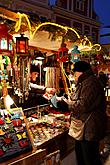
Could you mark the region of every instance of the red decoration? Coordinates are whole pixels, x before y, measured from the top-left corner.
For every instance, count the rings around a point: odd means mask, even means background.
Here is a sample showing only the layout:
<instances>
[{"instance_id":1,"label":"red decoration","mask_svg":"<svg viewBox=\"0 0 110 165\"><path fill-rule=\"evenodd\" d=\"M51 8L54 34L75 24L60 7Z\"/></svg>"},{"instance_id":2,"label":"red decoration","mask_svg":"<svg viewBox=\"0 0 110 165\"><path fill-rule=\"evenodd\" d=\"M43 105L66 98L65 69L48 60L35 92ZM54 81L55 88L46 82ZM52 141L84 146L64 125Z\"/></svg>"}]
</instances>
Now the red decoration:
<instances>
[{"instance_id":1,"label":"red decoration","mask_svg":"<svg viewBox=\"0 0 110 165\"><path fill-rule=\"evenodd\" d=\"M13 140L9 137L6 137L4 140L4 141L6 144L10 144L12 141Z\"/></svg>"},{"instance_id":2,"label":"red decoration","mask_svg":"<svg viewBox=\"0 0 110 165\"><path fill-rule=\"evenodd\" d=\"M13 120L12 122L15 127L20 126L22 125L22 121L19 119L17 120Z\"/></svg>"},{"instance_id":3,"label":"red decoration","mask_svg":"<svg viewBox=\"0 0 110 165\"><path fill-rule=\"evenodd\" d=\"M5 24L0 24L0 53L6 52L6 53L10 54L12 50L12 36L13 35L9 34L7 25Z\"/></svg>"},{"instance_id":4,"label":"red decoration","mask_svg":"<svg viewBox=\"0 0 110 165\"><path fill-rule=\"evenodd\" d=\"M16 53L19 54L28 54L28 38L23 36L25 35L23 34L22 33L20 37L16 37Z\"/></svg>"},{"instance_id":5,"label":"red decoration","mask_svg":"<svg viewBox=\"0 0 110 165\"><path fill-rule=\"evenodd\" d=\"M23 148L29 145L28 142L29 141L21 141L20 140L19 145Z\"/></svg>"},{"instance_id":6,"label":"red decoration","mask_svg":"<svg viewBox=\"0 0 110 165\"><path fill-rule=\"evenodd\" d=\"M3 118L2 120L0 117L0 125L4 124Z\"/></svg>"},{"instance_id":7,"label":"red decoration","mask_svg":"<svg viewBox=\"0 0 110 165\"><path fill-rule=\"evenodd\" d=\"M98 54L96 58L99 63L100 64L104 63L104 59L102 54Z\"/></svg>"},{"instance_id":8,"label":"red decoration","mask_svg":"<svg viewBox=\"0 0 110 165\"><path fill-rule=\"evenodd\" d=\"M62 44L62 46L63 47L59 48L58 52L58 56L57 61L61 62L65 62L68 61L68 48L66 48L66 44Z\"/></svg>"}]
</instances>

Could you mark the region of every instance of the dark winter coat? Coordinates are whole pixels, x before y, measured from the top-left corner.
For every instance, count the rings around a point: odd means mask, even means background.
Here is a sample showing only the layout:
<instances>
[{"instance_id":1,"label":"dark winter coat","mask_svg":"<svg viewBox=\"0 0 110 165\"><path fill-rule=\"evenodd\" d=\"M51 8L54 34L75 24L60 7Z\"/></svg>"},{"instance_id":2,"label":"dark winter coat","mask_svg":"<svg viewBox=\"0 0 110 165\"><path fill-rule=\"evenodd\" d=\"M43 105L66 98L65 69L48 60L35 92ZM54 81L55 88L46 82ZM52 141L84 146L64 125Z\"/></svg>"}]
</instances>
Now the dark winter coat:
<instances>
[{"instance_id":1,"label":"dark winter coat","mask_svg":"<svg viewBox=\"0 0 110 165\"><path fill-rule=\"evenodd\" d=\"M100 140L104 137L106 126L106 100L105 96L104 91L98 79L93 73L90 69L89 71L85 72L79 77L78 82L76 86L76 91L74 95L71 95L71 99L74 100L76 100L75 103L71 104L69 107L71 111L73 116L84 121L85 121L91 112L92 112L92 114L90 118L86 124L85 123L85 128L84 139L87 140Z\"/></svg>"}]
</instances>

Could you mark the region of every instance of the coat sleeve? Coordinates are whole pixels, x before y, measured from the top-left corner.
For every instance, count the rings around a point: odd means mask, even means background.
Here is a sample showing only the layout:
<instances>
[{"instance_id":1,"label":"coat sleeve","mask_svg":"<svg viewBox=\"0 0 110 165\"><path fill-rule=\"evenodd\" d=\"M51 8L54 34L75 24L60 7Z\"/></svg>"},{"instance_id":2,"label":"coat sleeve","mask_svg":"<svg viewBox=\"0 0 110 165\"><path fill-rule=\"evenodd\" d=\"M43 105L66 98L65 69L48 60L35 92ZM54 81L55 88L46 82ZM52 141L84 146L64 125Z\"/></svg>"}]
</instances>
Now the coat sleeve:
<instances>
[{"instance_id":1,"label":"coat sleeve","mask_svg":"<svg viewBox=\"0 0 110 165\"><path fill-rule=\"evenodd\" d=\"M89 83L82 83L82 85L80 93L78 98L74 103L69 105L70 112L71 110L74 113L84 113L88 112L86 113L93 111L94 107L95 109L96 103L96 98L98 103L99 101L100 103L101 96L99 92L99 88L98 90L96 84L92 82L87 82ZM77 94L78 96L78 93Z\"/></svg>"}]
</instances>

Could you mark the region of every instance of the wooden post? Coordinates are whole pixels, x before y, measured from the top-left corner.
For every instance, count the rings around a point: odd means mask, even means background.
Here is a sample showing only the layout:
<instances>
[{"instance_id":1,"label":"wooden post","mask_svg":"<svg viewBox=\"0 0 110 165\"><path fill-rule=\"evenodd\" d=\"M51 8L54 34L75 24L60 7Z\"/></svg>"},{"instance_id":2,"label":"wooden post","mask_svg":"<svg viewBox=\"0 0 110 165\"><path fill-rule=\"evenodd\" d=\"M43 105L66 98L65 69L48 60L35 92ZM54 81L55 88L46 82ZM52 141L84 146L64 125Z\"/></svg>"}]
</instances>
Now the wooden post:
<instances>
[{"instance_id":1,"label":"wooden post","mask_svg":"<svg viewBox=\"0 0 110 165\"><path fill-rule=\"evenodd\" d=\"M1 79L2 87L2 97L3 95L5 109L9 109L11 107L7 107L6 103L6 99L5 99L8 94L8 91L6 82L5 78L3 78L5 76L4 71L4 66L2 60L3 62L2 57L2 55L0 55L0 59L1 63L0 68L2 72L2 80Z\"/></svg>"}]
</instances>

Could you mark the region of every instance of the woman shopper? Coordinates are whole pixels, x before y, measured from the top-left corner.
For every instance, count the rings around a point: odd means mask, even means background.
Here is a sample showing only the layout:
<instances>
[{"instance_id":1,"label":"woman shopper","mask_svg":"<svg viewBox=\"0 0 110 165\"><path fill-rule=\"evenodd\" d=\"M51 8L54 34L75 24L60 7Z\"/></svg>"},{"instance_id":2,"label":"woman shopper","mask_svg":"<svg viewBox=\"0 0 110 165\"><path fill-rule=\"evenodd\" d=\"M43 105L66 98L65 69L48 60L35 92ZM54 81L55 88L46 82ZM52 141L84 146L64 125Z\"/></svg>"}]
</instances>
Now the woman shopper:
<instances>
[{"instance_id":1,"label":"woman shopper","mask_svg":"<svg viewBox=\"0 0 110 165\"><path fill-rule=\"evenodd\" d=\"M103 139L105 133L106 125L106 119L107 121L106 114L106 100L103 87L101 85L98 79L94 74L91 68L90 64L84 61L79 61L74 64L74 69L73 69L75 81L76 83L76 90L74 94L68 99L64 98L63 100L69 105L69 108L71 112L71 116L72 116L77 119L81 119L84 123L90 114L91 114L90 118L88 120L85 125L84 131L83 138L82 140L75 140L75 149L78 165L101 165L99 147L100 140Z\"/></svg>"}]
</instances>

